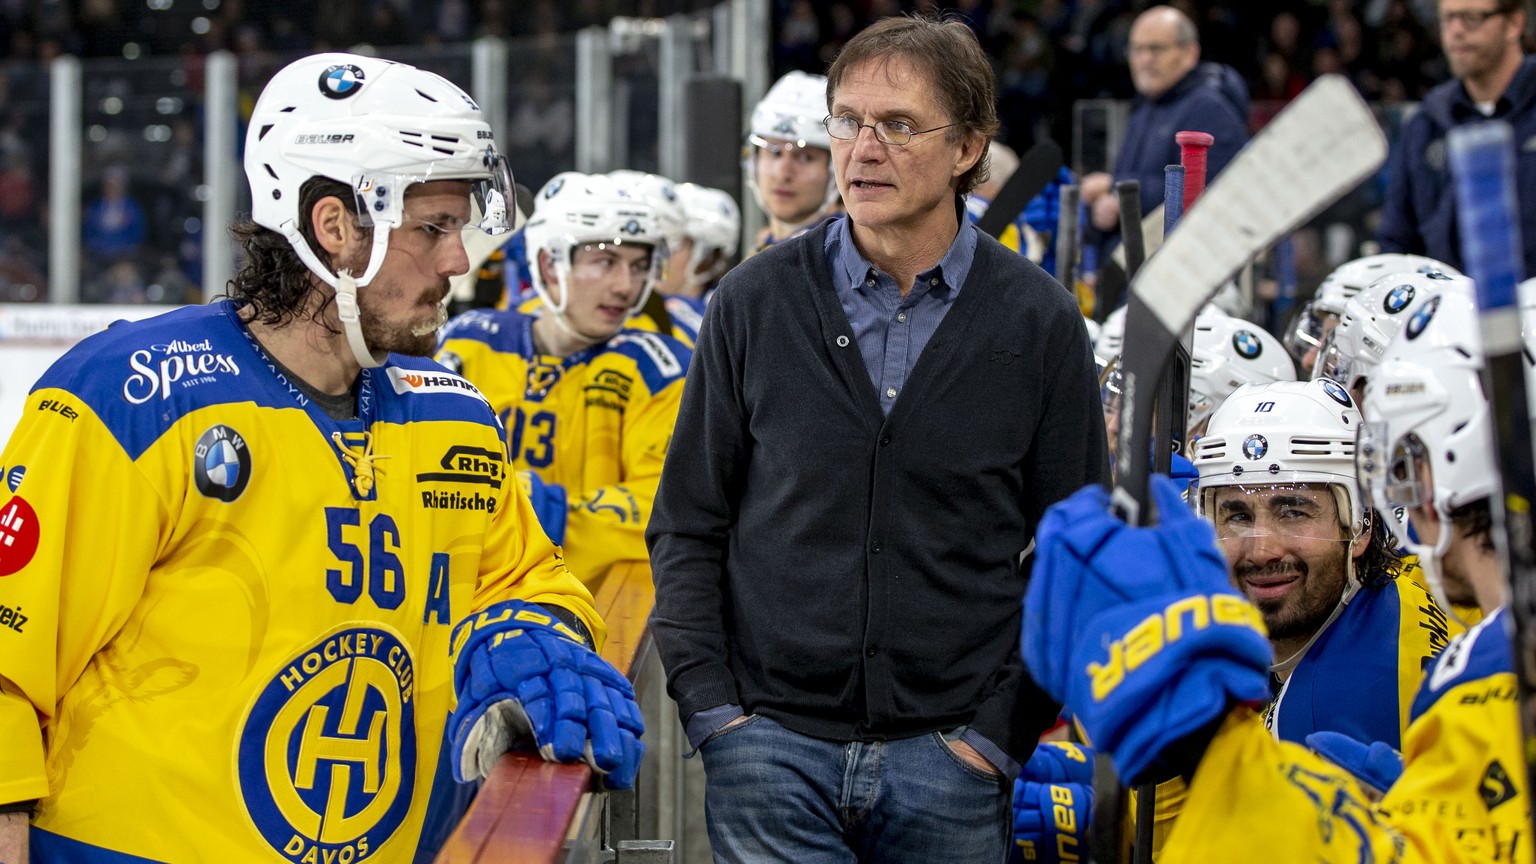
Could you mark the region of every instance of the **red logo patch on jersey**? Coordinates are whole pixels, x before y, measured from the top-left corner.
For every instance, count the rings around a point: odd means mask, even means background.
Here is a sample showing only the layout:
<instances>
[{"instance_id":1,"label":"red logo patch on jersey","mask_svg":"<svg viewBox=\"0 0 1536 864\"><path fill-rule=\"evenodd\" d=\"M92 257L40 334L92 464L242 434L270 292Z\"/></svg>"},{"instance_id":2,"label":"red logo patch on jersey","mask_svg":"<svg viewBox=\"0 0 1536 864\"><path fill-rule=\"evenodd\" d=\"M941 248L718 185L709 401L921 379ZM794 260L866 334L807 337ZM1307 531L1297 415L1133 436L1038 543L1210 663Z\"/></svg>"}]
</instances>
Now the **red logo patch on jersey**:
<instances>
[{"instance_id":1,"label":"red logo patch on jersey","mask_svg":"<svg viewBox=\"0 0 1536 864\"><path fill-rule=\"evenodd\" d=\"M28 502L20 496L14 496L0 510L0 578L17 572L29 563L35 555L40 535L36 513Z\"/></svg>"}]
</instances>

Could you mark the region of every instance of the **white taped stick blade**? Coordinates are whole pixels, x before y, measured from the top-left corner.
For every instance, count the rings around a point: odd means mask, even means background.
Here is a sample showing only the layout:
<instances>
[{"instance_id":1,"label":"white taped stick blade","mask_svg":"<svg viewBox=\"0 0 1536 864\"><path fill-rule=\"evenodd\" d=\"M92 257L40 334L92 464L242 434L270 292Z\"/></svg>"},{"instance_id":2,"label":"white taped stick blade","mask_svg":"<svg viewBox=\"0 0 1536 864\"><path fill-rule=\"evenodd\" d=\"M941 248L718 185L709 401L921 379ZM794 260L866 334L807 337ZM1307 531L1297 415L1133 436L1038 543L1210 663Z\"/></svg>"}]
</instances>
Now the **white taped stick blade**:
<instances>
[{"instance_id":1,"label":"white taped stick blade","mask_svg":"<svg viewBox=\"0 0 1536 864\"><path fill-rule=\"evenodd\" d=\"M1368 107L1345 77L1326 74L1294 100L1235 158L1184 216L1178 228L1149 260L1132 286L1168 330L1181 333L1223 282L1256 254L1355 187L1387 159L1387 142Z\"/></svg>"}]
</instances>

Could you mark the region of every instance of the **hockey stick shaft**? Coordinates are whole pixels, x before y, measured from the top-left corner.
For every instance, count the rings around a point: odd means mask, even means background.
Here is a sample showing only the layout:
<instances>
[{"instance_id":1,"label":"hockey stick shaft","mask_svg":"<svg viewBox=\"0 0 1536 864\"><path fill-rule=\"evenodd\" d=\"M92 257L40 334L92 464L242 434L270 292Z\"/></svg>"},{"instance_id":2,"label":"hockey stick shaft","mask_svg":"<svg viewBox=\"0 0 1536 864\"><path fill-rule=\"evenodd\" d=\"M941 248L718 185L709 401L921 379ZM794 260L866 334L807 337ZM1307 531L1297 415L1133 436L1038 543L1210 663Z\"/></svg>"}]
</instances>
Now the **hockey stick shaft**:
<instances>
[{"instance_id":1,"label":"hockey stick shaft","mask_svg":"<svg viewBox=\"0 0 1536 864\"><path fill-rule=\"evenodd\" d=\"M1207 175L1207 159L1209 148L1214 144L1214 137L1208 133L1187 130L1176 133L1175 139L1180 148L1180 161L1186 171L1185 186L1182 198L1183 209L1187 211L1205 190Z\"/></svg>"},{"instance_id":2,"label":"hockey stick shaft","mask_svg":"<svg viewBox=\"0 0 1536 864\"><path fill-rule=\"evenodd\" d=\"M1061 147L1049 138L1035 144L1020 158L1018 166L1002 187L977 223L978 229L990 236L1001 237L1007 227L1017 221L1031 200L1045 191L1064 163Z\"/></svg>"},{"instance_id":3,"label":"hockey stick shaft","mask_svg":"<svg viewBox=\"0 0 1536 864\"><path fill-rule=\"evenodd\" d=\"M1060 189L1058 220L1056 239L1056 275L1059 282L1071 293L1075 294L1076 268L1079 248L1080 190L1076 185L1062 185Z\"/></svg>"},{"instance_id":4,"label":"hockey stick shaft","mask_svg":"<svg viewBox=\"0 0 1536 864\"><path fill-rule=\"evenodd\" d=\"M1125 272L1128 279L1133 279L1145 260L1145 239L1142 228L1140 180L1131 179L1118 182L1115 188L1119 205L1119 220L1124 251Z\"/></svg>"},{"instance_id":5,"label":"hockey stick shaft","mask_svg":"<svg viewBox=\"0 0 1536 864\"><path fill-rule=\"evenodd\" d=\"M1536 500L1536 479L1518 295L1523 260L1517 192L1513 130L1501 120L1454 128L1447 137L1452 173L1456 180L1457 207L1463 262L1476 287L1484 361L1483 386L1489 397L1502 494L1492 495L1493 539L1510 581L1509 606L1514 626L1515 660L1521 728L1525 741L1527 783L1536 778L1536 753L1530 744L1536 740L1536 538L1531 509Z\"/></svg>"},{"instance_id":6,"label":"hockey stick shaft","mask_svg":"<svg viewBox=\"0 0 1536 864\"><path fill-rule=\"evenodd\" d=\"M1225 169L1156 254L1150 256L1132 285L1124 353L1124 395L1116 448L1117 480L1113 497L1117 511L1131 524L1144 524L1152 519L1148 498L1151 416L1156 386L1180 336L1220 285L1252 257L1350 190L1384 162L1387 151L1385 139L1366 105L1345 78L1326 74L1291 102Z\"/></svg>"}]
</instances>

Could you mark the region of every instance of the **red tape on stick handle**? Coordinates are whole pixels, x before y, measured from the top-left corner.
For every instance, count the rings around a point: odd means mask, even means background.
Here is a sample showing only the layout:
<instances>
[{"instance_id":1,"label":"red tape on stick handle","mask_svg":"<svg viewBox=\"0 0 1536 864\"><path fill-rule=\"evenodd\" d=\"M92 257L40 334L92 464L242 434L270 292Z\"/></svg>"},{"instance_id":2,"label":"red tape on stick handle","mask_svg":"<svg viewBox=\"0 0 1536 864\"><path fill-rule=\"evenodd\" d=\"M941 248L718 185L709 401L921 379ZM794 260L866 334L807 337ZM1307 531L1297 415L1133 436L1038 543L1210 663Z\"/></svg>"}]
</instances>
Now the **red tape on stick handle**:
<instances>
[{"instance_id":1,"label":"red tape on stick handle","mask_svg":"<svg viewBox=\"0 0 1536 864\"><path fill-rule=\"evenodd\" d=\"M1185 177L1183 197L1183 208L1186 213L1205 188L1207 171L1207 152L1214 142L1213 136L1207 133L1195 131L1181 131L1176 134L1176 140L1181 152L1180 162L1185 168Z\"/></svg>"}]
</instances>

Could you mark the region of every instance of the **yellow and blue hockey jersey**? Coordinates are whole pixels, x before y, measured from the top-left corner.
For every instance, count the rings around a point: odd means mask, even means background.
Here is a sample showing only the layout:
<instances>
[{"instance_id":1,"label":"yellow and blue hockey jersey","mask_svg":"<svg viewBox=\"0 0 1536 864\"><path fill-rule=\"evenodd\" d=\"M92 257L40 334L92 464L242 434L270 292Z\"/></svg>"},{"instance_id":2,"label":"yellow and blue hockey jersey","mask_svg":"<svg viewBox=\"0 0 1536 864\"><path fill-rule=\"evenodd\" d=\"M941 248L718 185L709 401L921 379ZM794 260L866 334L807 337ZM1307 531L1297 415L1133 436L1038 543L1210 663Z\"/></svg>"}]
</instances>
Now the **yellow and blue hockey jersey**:
<instances>
[{"instance_id":1,"label":"yellow and blue hockey jersey","mask_svg":"<svg viewBox=\"0 0 1536 864\"><path fill-rule=\"evenodd\" d=\"M1235 860L1331 862L1534 862L1531 817L1516 704L1516 685L1504 610L1499 610L1456 639L1436 660L1412 707L1412 718L1404 740L1404 774L1375 806L1345 771L1300 746L1275 740L1248 708L1233 711L1213 740L1191 781L1187 801L1159 860L1165 864Z\"/></svg>"},{"instance_id":2,"label":"yellow and blue hockey jersey","mask_svg":"<svg viewBox=\"0 0 1536 864\"><path fill-rule=\"evenodd\" d=\"M41 798L33 819L33 861L216 860L223 862L410 860L423 825L453 692L449 634L456 621L496 601L513 598L567 609L603 638L589 593L564 565L508 471L497 420L478 390L429 360L396 356L359 376L357 420L333 421L290 384L224 302L116 326L79 344L39 380L4 454L0 514L0 722L0 802Z\"/></svg>"},{"instance_id":3,"label":"yellow and blue hockey jersey","mask_svg":"<svg viewBox=\"0 0 1536 864\"><path fill-rule=\"evenodd\" d=\"M647 331L627 328L606 342L564 358L539 354L532 337L533 315L498 310L476 310L456 317L443 331L439 359L462 374L484 393L505 426L507 448L514 470L532 470L543 482L563 486L570 504L563 544L569 567L583 579L597 578L617 562L648 560L644 535L678 410L691 351L675 340Z\"/></svg>"},{"instance_id":4,"label":"yellow and blue hockey jersey","mask_svg":"<svg viewBox=\"0 0 1536 864\"><path fill-rule=\"evenodd\" d=\"M1308 734L1323 730L1340 732L1362 742L1382 741L1399 750L1413 701L1432 661L1462 629L1441 610L1428 591L1410 576L1418 568L1411 568L1402 575L1363 586L1301 658L1264 714L1267 723L1281 740L1303 742Z\"/></svg>"}]
</instances>

